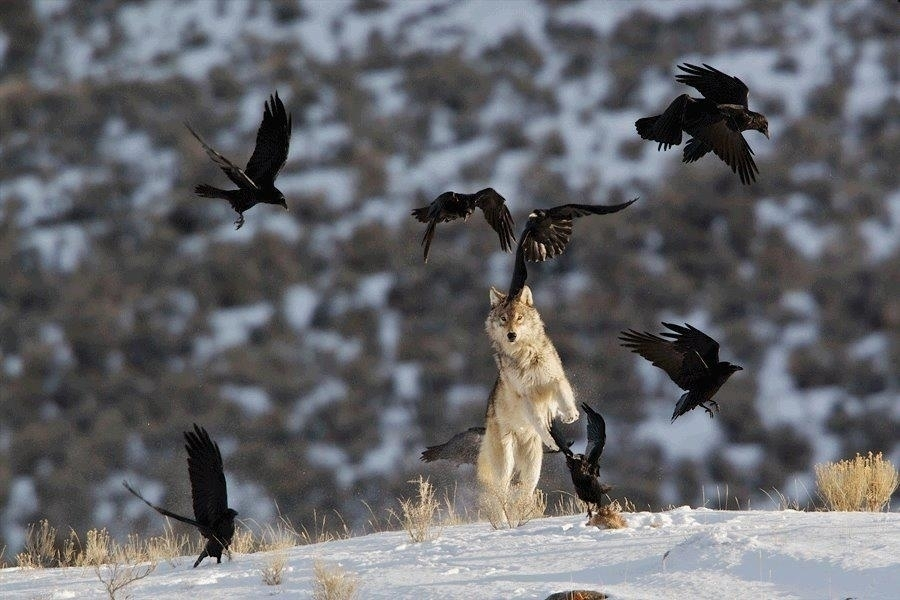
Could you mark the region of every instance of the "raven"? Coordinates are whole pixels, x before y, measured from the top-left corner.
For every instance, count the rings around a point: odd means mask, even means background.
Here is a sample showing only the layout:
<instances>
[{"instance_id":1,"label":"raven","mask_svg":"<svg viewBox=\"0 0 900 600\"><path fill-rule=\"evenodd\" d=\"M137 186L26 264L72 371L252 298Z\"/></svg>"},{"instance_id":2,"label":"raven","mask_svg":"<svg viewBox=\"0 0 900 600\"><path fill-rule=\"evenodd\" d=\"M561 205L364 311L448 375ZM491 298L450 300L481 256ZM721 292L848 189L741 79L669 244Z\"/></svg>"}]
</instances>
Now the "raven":
<instances>
[{"instance_id":1,"label":"raven","mask_svg":"<svg viewBox=\"0 0 900 600\"><path fill-rule=\"evenodd\" d=\"M753 153L741 132L748 130L757 130L769 138L768 123L766 116L748 109L748 88L739 78L728 75L706 64L701 67L687 63L677 67L685 72L677 75L675 80L695 88L702 94L704 98L695 98L685 94L678 96L661 115L638 119L634 124L641 138L658 142L658 150L681 144L683 131L692 136L684 147L683 162L688 163L693 162L712 151L738 174L742 183L746 185L754 181L758 169L752 157Z\"/></svg>"},{"instance_id":2,"label":"raven","mask_svg":"<svg viewBox=\"0 0 900 600\"><path fill-rule=\"evenodd\" d=\"M286 201L282 192L274 186L274 181L287 160L292 127L291 115L287 113L277 92L266 101L262 123L258 129L255 149L245 169L241 169L207 144L195 130L186 122L185 125L201 144L208 155L225 173L228 178L240 189L234 190L224 190L205 184L200 184L195 187L195 193L202 197L227 199L239 216L235 224L235 229L240 229L244 222L244 212L259 203L275 204L287 209Z\"/></svg>"},{"instance_id":3,"label":"raven","mask_svg":"<svg viewBox=\"0 0 900 600\"><path fill-rule=\"evenodd\" d=\"M588 505L588 517L591 517L593 512L592 505L599 507L603 495L609 492L612 488L599 482L599 462L606 440L606 425L602 416L585 403L581 404L587 416L587 445L585 454L575 454L567 447L560 443L562 439L558 436L558 432L551 428L550 433L565 456L577 497Z\"/></svg>"},{"instance_id":4,"label":"raven","mask_svg":"<svg viewBox=\"0 0 900 600\"><path fill-rule=\"evenodd\" d=\"M424 261L427 262L430 248L437 223L452 221L461 218L467 221L476 208L481 208L487 222L498 234L501 247L505 252L510 252L515 239L512 229L514 225L511 215L505 204L505 199L492 188L486 188L473 194L466 194L450 191L442 193L428 205L413 210L411 214L419 221L428 224L422 242L424 249Z\"/></svg>"},{"instance_id":5,"label":"raven","mask_svg":"<svg viewBox=\"0 0 900 600\"><path fill-rule=\"evenodd\" d=\"M234 521L238 513L227 506L227 493L222 460L218 445L212 441L204 428L194 424L194 430L184 433L188 458L188 472L191 485L194 519L183 517L151 503L124 481L125 488L159 513L196 527L207 541L205 547L193 565L195 569L205 557L215 557L220 564L223 551L228 549L235 531Z\"/></svg>"},{"instance_id":6,"label":"raven","mask_svg":"<svg viewBox=\"0 0 900 600\"><path fill-rule=\"evenodd\" d=\"M563 253L571 237L574 219L591 214L608 214L617 212L627 207L637 200L636 198L627 202L608 206L598 205L568 204L546 209L536 209L530 214L518 243L513 273L507 298L514 298L523 290L527 277L526 260L532 262L542 262Z\"/></svg>"},{"instance_id":7,"label":"raven","mask_svg":"<svg viewBox=\"0 0 900 600\"><path fill-rule=\"evenodd\" d=\"M646 332L640 333L630 329L619 336L623 346L638 354L666 372L673 381L686 392L677 402L671 421L699 405L713 418L713 412L706 404L710 404L718 411L719 407L712 397L732 374L744 368L728 362L719 362L719 344L709 336L688 324L682 326L662 322L664 326L676 333L664 332L660 334L673 341Z\"/></svg>"},{"instance_id":8,"label":"raven","mask_svg":"<svg viewBox=\"0 0 900 600\"><path fill-rule=\"evenodd\" d=\"M455 434L445 443L427 447L420 457L423 462L432 462L440 460L449 460L457 466L464 464L475 464L485 432L485 427L470 427L465 431ZM567 448L572 445L573 441L567 441L561 446L562 434L556 430L555 421L550 430L556 435L557 446ZM558 450L544 450L548 453L560 452Z\"/></svg>"}]
</instances>

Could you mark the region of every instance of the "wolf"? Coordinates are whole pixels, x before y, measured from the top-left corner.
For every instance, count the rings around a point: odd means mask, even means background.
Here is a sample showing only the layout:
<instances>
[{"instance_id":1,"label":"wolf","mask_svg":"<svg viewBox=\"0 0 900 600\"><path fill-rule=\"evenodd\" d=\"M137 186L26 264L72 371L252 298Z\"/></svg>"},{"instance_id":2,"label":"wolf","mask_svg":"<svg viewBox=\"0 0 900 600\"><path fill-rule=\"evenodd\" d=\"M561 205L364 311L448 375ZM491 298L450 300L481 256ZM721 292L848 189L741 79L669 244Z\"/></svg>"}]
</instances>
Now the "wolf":
<instances>
[{"instance_id":1,"label":"wolf","mask_svg":"<svg viewBox=\"0 0 900 600\"><path fill-rule=\"evenodd\" d=\"M557 351L546 333L540 316L534 305L530 288L526 285L518 295L510 298L495 288L490 289L491 309L485 322L485 328L492 345L498 376L490 396L486 413L485 433L479 451L476 467L476 475L483 493L507 494L514 475L518 474L518 493L524 496L533 494L539 479L543 454L542 443L554 450L559 449L549 431L551 421L558 417L566 423L577 421L579 414L571 385L567 379Z\"/></svg>"}]
</instances>

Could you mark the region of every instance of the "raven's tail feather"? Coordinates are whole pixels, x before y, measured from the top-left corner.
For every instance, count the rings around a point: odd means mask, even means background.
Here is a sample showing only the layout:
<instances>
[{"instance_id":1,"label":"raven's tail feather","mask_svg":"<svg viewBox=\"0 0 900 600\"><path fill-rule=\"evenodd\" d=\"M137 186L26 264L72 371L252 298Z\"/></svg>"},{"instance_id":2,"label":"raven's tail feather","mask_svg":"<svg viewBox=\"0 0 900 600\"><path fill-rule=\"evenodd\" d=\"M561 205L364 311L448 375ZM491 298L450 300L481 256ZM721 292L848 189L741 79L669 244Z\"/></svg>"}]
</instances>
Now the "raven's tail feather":
<instances>
[{"instance_id":1,"label":"raven's tail feather","mask_svg":"<svg viewBox=\"0 0 900 600\"><path fill-rule=\"evenodd\" d=\"M636 121L635 126L642 138L658 142L658 149L666 150L670 147L681 144L685 108L689 99L688 95L682 95L675 99L669 106L663 114L651 117L643 118Z\"/></svg>"},{"instance_id":2,"label":"raven's tail feather","mask_svg":"<svg viewBox=\"0 0 900 600\"><path fill-rule=\"evenodd\" d=\"M662 115L658 115L639 119L635 123L636 129L640 136L644 139L652 140L652 133L655 127L656 122Z\"/></svg>"},{"instance_id":3,"label":"raven's tail feather","mask_svg":"<svg viewBox=\"0 0 900 600\"><path fill-rule=\"evenodd\" d=\"M199 184L195 186L194 191L198 196L209 198L227 198L227 191L205 184Z\"/></svg>"},{"instance_id":4,"label":"raven's tail feather","mask_svg":"<svg viewBox=\"0 0 900 600\"><path fill-rule=\"evenodd\" d=\"M123 481L123 486L130 492L156 511L163 515L194 526L200 528L204 528L201 524L192 519L178 515L151 503L132 487L127 481Z\"/></svg>"}]
</instances>

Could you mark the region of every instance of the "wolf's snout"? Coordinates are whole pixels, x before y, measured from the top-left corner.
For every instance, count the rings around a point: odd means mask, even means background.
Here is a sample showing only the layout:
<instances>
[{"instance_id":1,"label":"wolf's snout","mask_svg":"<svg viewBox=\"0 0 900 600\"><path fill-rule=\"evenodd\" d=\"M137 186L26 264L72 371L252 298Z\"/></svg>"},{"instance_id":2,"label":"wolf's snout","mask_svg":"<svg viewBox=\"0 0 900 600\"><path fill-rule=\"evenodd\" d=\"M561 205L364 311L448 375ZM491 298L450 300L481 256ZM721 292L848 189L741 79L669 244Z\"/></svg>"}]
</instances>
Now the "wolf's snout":
<instances>
[{"instance_id":1,"label":"wolf's snout","mask_svg":"<svg viewBox=\"0 0 900 600\"><path fill-rule=\"evenodd\" d=\"M511 331L507 333L507 337L510 342L514 342L517 336L517 334L513 331Z\"/></svg>"}]
</instances>

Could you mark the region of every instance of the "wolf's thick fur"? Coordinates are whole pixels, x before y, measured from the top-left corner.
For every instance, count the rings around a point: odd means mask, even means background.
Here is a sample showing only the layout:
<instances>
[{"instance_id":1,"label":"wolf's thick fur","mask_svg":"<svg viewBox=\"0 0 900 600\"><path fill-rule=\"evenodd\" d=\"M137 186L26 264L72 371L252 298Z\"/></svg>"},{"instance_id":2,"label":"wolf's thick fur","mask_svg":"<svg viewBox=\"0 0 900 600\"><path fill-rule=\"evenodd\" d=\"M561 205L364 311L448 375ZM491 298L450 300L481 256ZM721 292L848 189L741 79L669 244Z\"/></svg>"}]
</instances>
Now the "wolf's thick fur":
<instances>
[{"instance_id":1,"label":"wolf's thick fur","mask_svg":"<svg viewBox=\"0 0 900 600\"><path fill-rule=\"evenodd\" d=\"M545 332L543 322L534 306L530 288L525 286L518 298L509 299L493 287L490 291L491 310L485 322L486 331L491 341L498 370L498 377L490 397L486 417L485 432L477 462L477 477L484 493L507 494L513 475L518 472L519 493L532 495L539 479L543 452L542 442L552 449L558 449L549 433L550 421L559 415L565 423L577 420L579 416L572 389L565 375L558 353Z\"/></svg>"}]
</instances>

